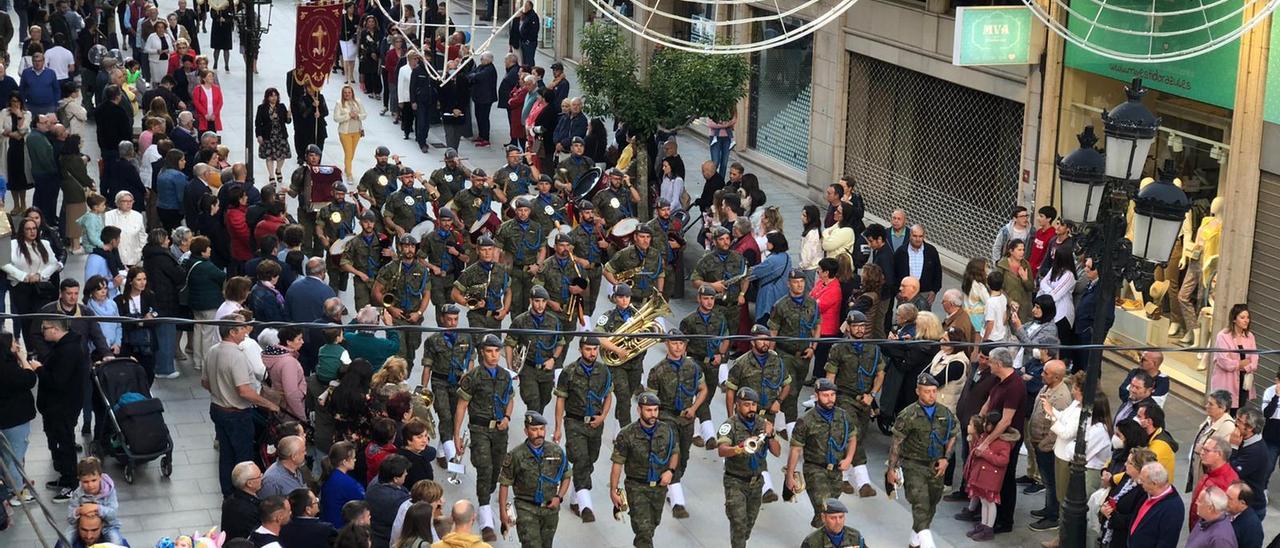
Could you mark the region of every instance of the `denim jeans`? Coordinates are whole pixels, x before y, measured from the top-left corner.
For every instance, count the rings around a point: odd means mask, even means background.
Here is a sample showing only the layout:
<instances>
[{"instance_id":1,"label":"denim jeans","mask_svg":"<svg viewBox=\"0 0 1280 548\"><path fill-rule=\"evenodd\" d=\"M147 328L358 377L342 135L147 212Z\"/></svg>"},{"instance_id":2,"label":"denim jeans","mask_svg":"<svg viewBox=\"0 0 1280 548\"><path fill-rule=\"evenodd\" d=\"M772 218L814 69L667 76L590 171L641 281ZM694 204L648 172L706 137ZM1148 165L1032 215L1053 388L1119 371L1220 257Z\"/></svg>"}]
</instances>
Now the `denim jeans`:
<instances>
[{"instance_id":1,"label":"denim jeans","mask_svg":"<svg viewBox=\"0 0 1280 548\"><path fill-rule=\"evenodd\" d=\"M252 460L254 431L253 413L251 409L230 411L210 405L210 413L219 447L219 480L223 496L230 496L234 491L231 479L232 470L237 463Z\"/></svg>"},{"instance_id":2,"label":"denim jeans","mask_svg":"<svg viewBox=\"0 0 1280 548\"><path fill-rule=\"evenodd\" d=\"M1044 486L1045 510L1044 520L1057 520L1059 516L1059 508L1056 484L1056 477L1054 472L1056 459L1053 451L1044 452L1038 450L1034 451L1036 463Z\"/></svg>"},{"instance_id":3,"label":"denim jeans","mask_svg":"<svg viewBox=\"0 0 1280 548\"><path fill-rule=\"evenodd\" d=\"M155 326L154 333L156 337L155 364L155 374L160 375L172 374L175 370L175 361L177 342L177 328L175 324L163 323Z\"/></svg>"},{"instance_id":4,"label":"denim jeans","mask_svg":"<svg viewBox=\"0 0 1280 548\"><path fill-rule=\"evenodd\" d=\"M731 146L733 142L733 137L732 130L729 130L729 135L724 137L711 137L711 141L709 146L710 160L715 163L717 172L724 177L728 176L727 172L729 161Z\"/></svg>"},{"instance_id":5,"label":"denim jeans","mask_svg":"<svg viewBox=\"0 0 1280 548\"><path fill-rule=\"evenodd\" d=\"M14 427L0 430L0 437L3 437L18 460L16 462L11 459L8 452L0 449L0 462L4 463L6 469L7 477L0 477L5 482L5 486L0 486L0 501L6 500L14 495L23 481L23 477L20 473L19 467L24 464L26 451L28 447L31 428L30 421ZM14 486L7 485L10 480L14 481Z\"/></svg>"},{"instance_id":6,"label":"denim jeans","mask_svg":"<svg viewBox=\"0 0 1280 548\"><path fill-rule=\"evenodd\" d=\"M419 146L427 145L430 128L431 112L432 109L420 103L419 108L413 111L415 119L415 139Z\"/></svg>"}]
</instances>

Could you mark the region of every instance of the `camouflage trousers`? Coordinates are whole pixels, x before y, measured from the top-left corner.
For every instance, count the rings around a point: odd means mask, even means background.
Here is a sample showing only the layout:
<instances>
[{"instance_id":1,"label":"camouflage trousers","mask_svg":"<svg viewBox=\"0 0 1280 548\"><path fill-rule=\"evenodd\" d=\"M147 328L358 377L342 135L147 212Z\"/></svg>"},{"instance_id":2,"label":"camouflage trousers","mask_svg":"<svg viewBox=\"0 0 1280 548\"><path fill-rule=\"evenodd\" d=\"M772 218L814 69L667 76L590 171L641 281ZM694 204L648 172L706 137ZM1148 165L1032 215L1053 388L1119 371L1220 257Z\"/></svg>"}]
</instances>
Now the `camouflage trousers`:
<instances>
[{"instance_id":1,"label":"camouflage trousers","mask_svg":"<svg viewBox=\"0 0 1280 548\"><path fill-rule=\"evenodd\" d=\"M471 424L470 429L470 458L475 471L478 506L490 505L491 496L495 489L500 465L507 451L508 443L508 431Z\"/></svg>"},{"instance_id":2,"label":"camouflage trousers","mask_svg":"<svg viewBox=\"0 0 1280 548\"><path fill-rule=\"evenodd\" d=\"M500 329L502 322L494 317L493 314L485 309L471 310L467 312L468 325L472 328L487 329Z\"/></svg>"},{"instance_id":3,"label":"camouflage trousers","mask_svg":"<svg viewBox=\"0 0 1280 548\"><path fill-rule=\"evenodd\" d=\"M762 478L757 474L749 481L726 474L723 480L726 514L730 524L730 539L732 548L745 548L759 513L762 502Z\"/></svg>"},{"instance_id":4,"label":"camouflage trousers","mask_svg":"<svg viewBox=\"0 0 1280 548\"><path fill-rule=\"evenodd\" d=\"M407 363L413 364L416 353L422 342L422 332L416 331L405 330L400 332L400 339L401 343L400 348L396 355L405 359ZM393 325L422 325L421 319L418 323L411 323L402 319L393 320ZM408 313L406 310L405 314L407 317ZM380 363L375 365L380 367Z\"/></svg>"},{"instance_id":5,"label":"camouflage trousers","mask_svg":"<svg viewBox=\"0 0 1280 548\"><path fill-rule=\"evenodd\" d=\"M632 396L643 387L641 381L643 370L643 355L613 369L613 387L615 415L620 427L624 427L632 422Z\"/></svg>"},{"instance_id":6,"label":"camouflage trousers","mask_svg":"<svg viewBox=\"0 0 1280 548\"><path fill-rule=\"evenodd\" d=\"M943 495L944 485L943 479L935 474L932 466L924 461L904 461L901 464L904 476L903 480L904 484L905 497L911 507L912 517L912 530L918 532L930 528L937 505Z\"/></svg>"},{"instance_id":7,"label":"camouflage trousers","mask_svg":"<svg viewBox=\"0 0 1280 548\"><path fill-rule=\"evenodd\" d=\"M624 482L629 508L629 517L634 535L633 546L640 548L653 548L653 535L661 520L667 492L667 488L660 486L651 487L646 483L636 482L629 479Z\"/></svg>"},{"instance_id":8,"label":"camouflage trousers","mask_svg":"<svg viewBox=\"0 0 1280 548\"><path fill-rule=\"evenodd\" d=\"M516 512L516 531L522 548L551 548L558 525L558 509L553 509L517 499L514 504Z\"/></svg>"},{"instance_id":9,"label":"camouflage trousers","mask_svg":"<svg viewBox=\"0 0 1280 548\"><path fill-rule=\"evenodd\" d=\"M353 277L351 285L353 290L353 298L356 312L368 305L381 306L381 303L372 303L372 287L375 280L371 277L368 282L361 281L358 277Z\"/></svg>"},{"instance_id":10,"label":"camouflage trousers","mask_svg":"<svg viewBox=\"0 0 1280 548\"><path fill-rule=\"evenodd\" d=\"M519 373L519 390L521 398L528 410L535 410L542 414L550 400L551 402L554 385L554 370L549 370L528 363Z\"/></svg>"},{"instance_id":11,"label":"camouflage trousers","mask_svg":"<svg viewBox=\"0 0 1280 548\"><path fill-rule=\"evenodd\" d=\"M785 416L788 423L797 421L799 417L799 400L801 389L805 380L809 375L809 359L801 358L797 355L792 353L779 351L787 374L791 380L787 396L780 402L780 410Z\"/></svg>"},{"instance_id":12,"label":"camouflage trousers","mask_svg":"<svg viewBox=\"0 0 1280 548\"><path fill-rule=\"evenodd\" d=\"M694 429L695 420L685 418L663 411L659 418L670 425L676 433L680 458L676 469L673 473L671 483L675 484L680 482L687 468Z\"/></svg>"},{"instance_id":13,"label":"camouflage trousers","mask_svg":"<svg viewBox=\"0 0 1280 548\"><path fill-rule=\"evenodd\" d=\"M446 441L452 440L456 434L454 430L454 412L456 408L458 399L457 392L457 386L452 386L443 380L432 378L430 385L433 397L432 405L436 413L439 426L439 439Z\"/></svg>"},{"instance_id":14,"label":"camouflage trousers","mask_svg":"<svg viewBox=\"0 0 1280 548\"><path fill-rule=\"evenodd\" d=\"M711 413L710 408L719 384L719 366L710 364L705 358L696 358L689 356L700 365L705 383L707 387L707 395L703 403L696 411L695 416L700 421L707 421L711 420Z\"/></svg>"},{"instance_id":15,"label":"camouflage trousers","mask_svg":"<svg viewBox=\"0 0 1280 548\"><path fill-rule=\"evenodd\" d=\"M592 428L583 421L565 417L566 437L566 450L568 458L572 465L573 489L579 490L592 488L592 474L600 453L604 428Z\"/></svg>"},{"instance_id":16,"label":"camouflage trousers","mask_svg":"<svg viewBox=\"0 0 1280 548\"><path fill-rule=\"evenodd\" d=\"M837 405L849 413L853 420L856 433L856 444L852 466L858 466L867 464L867 459L864 444L864 439L871 426L871 408L856 400L859 396L837 394Z\"/></svg>"},{"instance_id":17,"label":"camouflage trousers","mask_svg":"<svg viewBox=\"0 0 1280 548\"><path fill-rule=\"evenodd\" d=\"M806 492L813 508L815 518L817 518L827 498L840 498L843 473L839 468L837 464L830 467L804 463L802 472L806 485Z\"/></svg>"},{"instance_id":18,"label":"camouflage trousers","mask_svg":"<svg viewBox=\"0 0 1280 548\"><path fill-rule=\"evenodd\" d=\"M533 275L526 270L524 266L512 266L510 277L511 306L512 316L529 309L529 304L530 294L533 283Z\"/></svg>"},{"instance_id":19,"label":"camouflage trousers","mask_svg":"<svg viewBox=\"0 0 1280 548\"><path fill-rule=\"evenodd\" d=\"M435 311L437 322L438 324L444 306L453 303L451 292L452 292L454 279L451 277L430 275L429 290L431 297L431 303Z\"/></svg>"}]
</instances>

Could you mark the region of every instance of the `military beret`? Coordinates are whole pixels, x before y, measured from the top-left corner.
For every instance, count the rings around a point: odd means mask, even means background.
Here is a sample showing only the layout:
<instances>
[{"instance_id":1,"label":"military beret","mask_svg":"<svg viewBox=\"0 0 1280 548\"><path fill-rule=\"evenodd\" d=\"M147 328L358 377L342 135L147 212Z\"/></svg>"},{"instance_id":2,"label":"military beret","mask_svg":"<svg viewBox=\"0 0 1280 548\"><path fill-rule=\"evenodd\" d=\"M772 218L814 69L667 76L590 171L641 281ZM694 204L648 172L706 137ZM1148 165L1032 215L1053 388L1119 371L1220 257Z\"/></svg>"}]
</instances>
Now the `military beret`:
<instances>
[{"instance_id":1,"label":"military beret","mask_svg":"<svg viewBox=\"0 0 1280 548\"><path fill-rule=\"evenodd\" d=\"M549 299L549 295L545 287L541 286L534 286L530 292L530 298L535 299Z\"/></svg>"},{"instance_id":2,"label":"military beret","mask_svg":"<svg viewBox=\"0 0 1280 548\"><path fill-rule=\"evenodd\" d=\"M524 425L529 426L546 426L548 423L547 419L540 413L534 410L530 410L525 413Z\"/></svg>"},{"instance_id":3,"label":"military beret","mask_svg":"<svg viewBox=\"0 0 1280 548\"><path fill-rule=\"evenodd\" d=\"M657 208L659 209L670 208L672 205L670 201L666 198L660 198L657 203Z\"/></svg>"},{"instance_id":4,"label":"military beret","mask_svg":"<svg viewBox=\"0 0 1280 548\"><path fill-rule=\"evenodd\" d=\"M815 383L815 392L830 391L835 391L837 388L835 384L830 380L826 378L819 378Z\"/></svg>"},{"instance_id":5,"label":"military beret","mask_svg":"<svg viewBox=\"0 0 1280 548\"><path fill-rule=\"evenodd\" d=\"M458 305L453 303L449 303L442 308L442 314L447 315L457 315L461 314L461 309Z\"/></svg>"},{"instance_id":6,"label":"military beret","mask_svg":"<svg viewBox=\"0 0 1280 548\"><path fill-rule=\"evenodd\" d=\"M748 387L742 387L735 392L735 399L739 401L746 401L759 403L759 396L755 389Z\"/></svg>"},{"instance_id":7,"label":"military beret","mask_svg":"<svg viewBox=\"0 0 1280 548\"><path fill-rule=\"evenodd\" d=\"M378 218L377 214L371 210L367 210L360 215L360 221L369 221L376 222Z\"/></svg>"},{"instance_id":8,"label":"military beret","mask_svg":"<svg viewBox=\"0 0 1280 548\"><path fill-rule=\"evenodd\" d=\"M844 514L848 513L848 509L839 499L833 498L829 498L824 501L821 513L826 514Z\"/></svg>"},{"instance_id":9,"label":"military beret","mask_svg":"<svg viewBox=\"0 0 1280 548\"><path fill-rule=\"evenodd\" d=\"M865 323L869 321L863 312L856 310L850 310L847 316L846 321L849 323Z\"/></svg>"},{"instance_id":10,"label":"military beret","mask_svg":"<svg viewBox=\"0 0 1280 548\"><path fill-rule=\"evenodd\" d=\"M526 197L522 196L514 199L514 207L518 209L521 208L531 208L532 206L531 201Z\"/></svg>"},{"instance_id":11,"label":"military beret","mask_svg":"<svg viewBox=\"0 0 1280 548\"><path fill-rule=\"evenodd\" d=\"M397 245L410 245L417 246L418 242L414 236L410 234L406 234L397 238Z\"/></svg>"},{"instance_id":12,"label":"military beret","mask_svg":"<svg viewBox=\"0 0 1280 548\"><path fill-rule=\"evenodd\" d=\"M930 386L937 387L938 385L937 381L933 375L926 373L922 373L917 376L916 383L919 386Z\"/></svg>"},{"instance_id":13,"label":"military beret","mask_svg":"<svg viewBox=\"0 0 1280 548\"><path fill-rule=\"evenodd\" d=\"M511 145L507 145L504 149L506 153L516 152L518 153L522 151L517 146Z\"/></svg>"},{"instance_id":14,"label":"military beret","mask_svg":"<svg viewBox=\"0 0 1280 548\"><path fill-rule=\"evenodd\" d=\"M402 166L399 171L399 176L412 176L416 174L412 168L406 166Z\"/></svg>"},{"instance_id":15,"label":"military beret","mask_svg":"<svg viewBox=\"0 0 1280 548\"><path fill-rule=\"evenodd\" d=\"M601 342L599 338L595 336L588 336L580 340L579 346L600 346Z\"/></svg>"},{"instance_id":16,"label":"military beret","mask_svg":"<svg viewBox=\"0 0 1280 548\"><path fill-rule=\"evenodd\" d=\"M331 188L331 192L340 192L344 193L349 192L344 183L338 183L334 183Z\"/></svg>"},{"instance_id":17,"label":"military beret","mask_svg":"<svg viewBox=\"0 0 1280 548\"><path fill-rule=\"evenodd\" d=\"M632 296L632 290L631 286L624 284L620 284L615 286L613 292L613 296L617 297L622 296L628 297Z\"/></svg>"},{"instance_id":18,"label":"military beret","mask_svg":"<svg viewBox=\"0 0 1280 548\"><path fill-rule=\"evenodd\" d=\"M564 234L558 234L555 239L556 244L564 243L573 244L572 239L568 235Z\"/></svg>"},{"instance_id":19,"label":"military beret","mask_svg":"<svg viewBox=\"0 0 1280 548\"><path fill-rule=\"evenodd\" d=\"M581 137L576 136L571 139L571 144L585 144L585 142L582 137Z\"/></svg>"},{"instance_id":20,"label":"military beret","mask_svg":"<svg viewBox=\"0 0 1280 548\"><path fill-rule=\"evenodd\" d=\"M651 227L646 224L641 224L636 230L636 234L643 234L652 235L653 232Z\"/></svg>"},{"instance_id":21,"label":"military beret","mask_svg":"<svg viewBox=\"0 0 1280 548\"><path fill-rule=\"evenodd\" d=\"M797 268L793 269L789 272L789 279L805 279L805 275L803 270Z\"/></svg>"},{"instance_id":22,"label":"military beret","mask_svg":"<svg viewBox=\"0 0 1280 548\"><path fill-rule=\"evenodd\" d=\"M477 168L471 172L471 177L476 178L484 178L488 176L486 171L481 168Z\"/></svg>"},{"instance_id":23,"label":"military beret","mask_svg":"<svg viewBox=\"0 0 1280 548\"><path fill-rule=\"evenodd\" d=\"M496 348L502 347L502 341L497 335L493 334L485 335L480 345L481 348L491 347Z\"/></svg>"},{"instance_id":24,"label":"military beret","mask_svg":"<svg viewBox=\"0 0 1280 548\"><path fill-rule=\"evenodd\" d=\"M378 146L375 151L375 156L390 156L391 153L388 147L384 146Z\"/></svg>"},{"instance_id":25,"label":"military beret","mask_svg":"<svg viewBox=\"0 0 1280 548\"><path fill-rule=\"evenodd\" d=\"M660 400L656 394L652 392L642 392L638 398L638 406L657 406L661 404Z\"/></svg>"},{"instance_id":26,"label":"military beret","mask_svg":"<svg viewBox=\"0 0 1280 548\"><path fill-rule=\"evenodd\" d=\"M667 335L671 337L675 340L683 341L683 339L685 336L684 332L678 328L673 328L667 331Z\"/></svg>"},{"instance_id":27,"label":"military beret","mask_svg":"<svg viewBox=\"0 0 1280 548\"><path fill-rule=\"evenodd\" d=\"M609 168L606 172L607 176L623 177L624 173L619 169L615 167L616 168Z\"/></svg>"},{"instance_id":28,"label":"military beret","mask_svg":"<svg viewBox=\"0 0 1280 548\"><path fill-rule=\"evenodd\" d=\"M438 218L442 220L447 219L456 220L456 216L452 210L448 208L441 208L438 212Z\"/></svg>"},{"instance_id":29,"label":"military beret","mask_svg":"<svg viewBox=\"0 0 1280 548\"><path fill-rule=\"evenodd\" d=\"M493 247L496 245L493 239L489 236L485 235L480 237L477 241L477 247Z\"/></svg>"},{"instance_id":30,"label":"military beret","mask_svg":"<svg viewBox=\"0 0 1280 548\"><path fill-rule=\"evenodd\" d=\"M444 155L444 159L455 159L459 157L459 155L456 149L450 147L445 150Z\"/></svg>"},{"instance_id":31,"label":"military beret","mask_svg":"<svg viewBox=\"0 0 1280 548\"><path fill-rule=\"evenodd\" d=\"M731 236L730 231L722 226L716 226L711 229L711 237L714 239L724 236Z\"/></svg>"},{"instance_id":32,"label":"military beret","mask_svg":"<svg viewBox=\"0 0 1280 548\"><path fill-rule=\"evenodd\" d=\"M312 144L307 147L306 154L310 155L311 154L322 155L322 149L318 145Z\"/></svg>"},{"instance_id":33,"label":"military beret","mask_svg":"<svg viewBox=\"0 0 1280 548\"><path fill-rule=\"evenodd\" d=\"M554 71L563 71L564 69L564 65L560 62L555 62L550 65L550 68Z\"/></svg>"},{"instance_id":34,"label":"military beret","mask_svg":"<svg viewBox=\"0 0 1280 548\"><path fill-rule=\"evenodd\" d=\"M757 324L752 326L751 331L751 335L758 336L769 336L772 334L770 330L767 326Z\"/></svg>"},{"instance_id":35,"label":"military beret","mask_svg":"<svg viewBox=\"0 0 1280 548\"><path fill-rule=\"evenodd\" d=\"M537 182L540 183L554 183L554 179L550 175L542 174L539 178Z\"/></svg>"},{"instance_id":36,"label":"military beret","mask_svg":"<svg viewBox=\"0 0 1280 548\"><path fill-rule=\"evenodd\" d=\"M717 291L709 285L704 284L698 288L698 296L717 296Z\"/></svg>"},{"instance_id":37,"label":"military beret","mask_svg":"<svg viewBox=\"0 0 1280 548\"><path fill-rule=\"evenodd\" d=\"M577 205L578 211L590 211L595 209L594 204L590 201L585 199L580 201Z\"/></svg>"}]
</instances>

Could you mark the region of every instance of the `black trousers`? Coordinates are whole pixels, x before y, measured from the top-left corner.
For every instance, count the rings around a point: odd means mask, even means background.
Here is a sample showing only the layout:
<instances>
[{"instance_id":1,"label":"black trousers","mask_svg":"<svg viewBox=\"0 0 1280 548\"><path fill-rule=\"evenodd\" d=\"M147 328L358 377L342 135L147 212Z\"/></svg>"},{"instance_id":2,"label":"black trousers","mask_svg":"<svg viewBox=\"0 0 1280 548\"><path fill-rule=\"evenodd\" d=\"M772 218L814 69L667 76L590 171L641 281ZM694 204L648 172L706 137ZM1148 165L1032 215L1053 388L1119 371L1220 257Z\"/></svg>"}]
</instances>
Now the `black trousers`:
<instances>
[{"instance_id":1,"label":"black trousers","mask_svg":"<svg viewBox=\"0 0 1280 548\"><path fill-rule=\"evenodd\" d=\"M76 470L76 463L75 428L78 413L74 412L69 414L57 414L43 415L43 426L53 463L54 469L59 473L58 484L63 487L74 487L78 485Z\"/></svg>"},{"instance_id":2,"label":"black trousers","mask_svg":"<svg viewBox=\"0 0 1280 548\"><path fill-rule=\"evenodd\" d=\"M1012 528L1018 493L1016 483L1019 454L1016 448L1010 454L1009 459L1001 489L1001 503L998 505L994 528L998 530L1004 528Z\"/></svg>"},{"instance_id":3,"label":"black trousers","mask_svg":"<svg viewBox=\"0 0 1280 548\"><path fill-rule=\"evenodd\" d=\"M493 103L489 102L484 103L478 102L474 102L474 115L476 120L478 133L477 138L483 141L489 141L490 135L490 114Z\"/></svg>"}]
</instances>

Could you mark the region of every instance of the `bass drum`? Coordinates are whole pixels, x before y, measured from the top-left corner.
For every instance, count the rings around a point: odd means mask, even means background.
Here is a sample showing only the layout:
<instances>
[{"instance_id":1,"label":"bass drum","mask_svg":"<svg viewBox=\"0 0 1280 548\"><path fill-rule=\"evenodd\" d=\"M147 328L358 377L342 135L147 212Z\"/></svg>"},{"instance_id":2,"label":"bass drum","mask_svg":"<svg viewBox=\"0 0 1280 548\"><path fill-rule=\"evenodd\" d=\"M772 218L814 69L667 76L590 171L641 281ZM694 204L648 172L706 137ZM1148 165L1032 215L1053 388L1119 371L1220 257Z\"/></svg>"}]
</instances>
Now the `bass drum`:
<instances>
[{"instance_id":1,"label":"bass drum","mask_svg":"<svg viewBox=\"0 0 1280 548\"><path fill-rule=\"evenodd\" d=\"M409 234L413 236L420 244L425 241L426 236L435 230L435 221L431 219L427 219L416 225L410 230Z\"/></svg>"},{"instance_id":2,"label":"bass drum","mask_svg":"<svg viewBox=\"0 0 1280 548\"><path fill-rule=\"evenodd\" d=\"M597 192L609 184L603 176L603 172L599 167L594 167L589 170L581 174L573 183L573 191L574 201L586 199L591 200Z\"/></svg>"},{"instance_id":3,"label":"bass drum","mask_svg":"<svg viewBox=\"0 0 1280 548\"><path fill-rule=\"evenodd\" d=\"M607 238L614 250L620 250L630 245L634 234L641 224L637 218L625 218L618 221L611 230Z\"/></svg>"},{"instance_id":4,"label":"bass drum","mask_svg":"<svg viewBox=\"0 0 1280 548\"><path fill-rule=\"evenodd\" d=\"M499 216L495 213L491 211L483 213L479 219L470 227L469 234L473 240L477 240L482 236L486 235L493 236L498 230L501 223Z\"/></svg>"},{"instance_id":5,"label":"bass drum","mask_svg":"<svg viewBox=\"0 0 1280 548\"><path fill-rule=\"evenodd\" d=\"M573 227L566 224L562 224L551 230L547 238L547 246L554 248L555 246L557 237L562 234L567 236L571 234Z\"/></svg>"}]
</instances>

